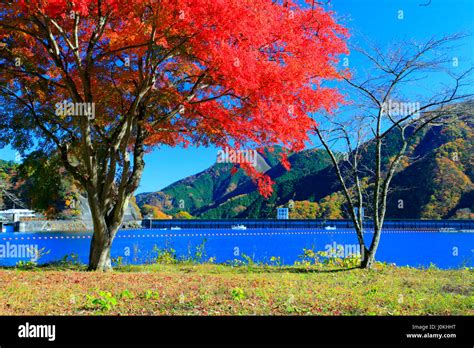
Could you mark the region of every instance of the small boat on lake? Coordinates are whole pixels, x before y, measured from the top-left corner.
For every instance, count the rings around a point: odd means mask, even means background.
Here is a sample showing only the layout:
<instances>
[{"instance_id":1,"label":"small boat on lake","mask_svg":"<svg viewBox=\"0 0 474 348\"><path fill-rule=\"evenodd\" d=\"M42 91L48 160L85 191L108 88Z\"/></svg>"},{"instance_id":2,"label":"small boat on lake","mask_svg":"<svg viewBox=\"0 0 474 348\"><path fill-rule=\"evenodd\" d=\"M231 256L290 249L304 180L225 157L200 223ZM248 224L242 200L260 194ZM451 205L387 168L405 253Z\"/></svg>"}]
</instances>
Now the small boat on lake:
<instances>
[{"instance_id":1,"label":"small boat on lake","mask_svg":"<svg viewBox=\"0 0 474 348\"><path fill-rule=\"evenodd\" d=\"M244 225L234 225L230 228L233 230L245 230L248 228Z\"/></svg>"},{"instance_id":2,"label":"small boat on lake","mask_svg":"<svg viewBox=\"0 0 474 348\"><path fill-rule=\"evenodd\" d=\"M454 233L459 232L456 228L448 227L450 228L439 228L438 232L450 233Z\"/></svg>"}]
</instances>

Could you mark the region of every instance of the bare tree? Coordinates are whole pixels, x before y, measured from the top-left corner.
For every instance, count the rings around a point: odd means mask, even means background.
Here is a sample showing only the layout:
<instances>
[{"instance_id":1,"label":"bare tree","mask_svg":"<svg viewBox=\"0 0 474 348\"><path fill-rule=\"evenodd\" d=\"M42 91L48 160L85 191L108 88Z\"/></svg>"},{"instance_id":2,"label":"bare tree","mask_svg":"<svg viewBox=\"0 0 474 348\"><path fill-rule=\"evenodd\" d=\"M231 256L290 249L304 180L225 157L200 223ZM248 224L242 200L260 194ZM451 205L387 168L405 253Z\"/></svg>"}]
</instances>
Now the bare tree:
<instances>
[{"instance_id":1,"label":"bare tree","mask_svg":"<svg viewBox=\"0 0 474 348\"><path fill-rule=\"evenodd\" d=\"M465 36L459 34L431 39L423 44L402 42L386 52L374 45L369 45L369 49L353 48L368 64L369 69L362 74L353 70L350 76L342 77L350 100L350 114L345 112L337 116L331 115L320 115L315 120L320 124L314 130L322 145L330 157L343 193L347 202L348 212L356 231L362 254L361 268L370 268L374 261L376 252L379 244L387 206L387 202L391 181L406 153L411 140L423 129L435 123L446 120L457 103L473 96L463 90L470 84L467 79L471 72L472 66L456 74L456 70L460 70L458 58L452 56L453 44ZM363 217L363 208L367 208L373 221L373 237L370 241L364 234ZM441 81L438 88L432 89L437 81Z\"/></svg>"}]
</instances>

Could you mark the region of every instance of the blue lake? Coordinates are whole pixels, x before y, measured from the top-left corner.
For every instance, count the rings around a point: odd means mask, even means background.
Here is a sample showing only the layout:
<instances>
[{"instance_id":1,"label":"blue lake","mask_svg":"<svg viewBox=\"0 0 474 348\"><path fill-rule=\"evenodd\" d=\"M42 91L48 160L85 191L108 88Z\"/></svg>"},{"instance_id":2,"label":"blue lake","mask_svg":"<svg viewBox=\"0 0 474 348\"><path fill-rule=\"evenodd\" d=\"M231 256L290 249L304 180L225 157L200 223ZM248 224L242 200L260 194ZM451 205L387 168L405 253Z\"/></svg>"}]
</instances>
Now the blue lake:
<instances>
[{"instance_id":1,"label":"blue lake","mask_svg":"<svg viewBox=\"0 0 474 348\"><path fill-rule=\"evenodd\" d=\"M248 256L257 262L269 262L272 256L279 257L283 264L293 264L303 253L303 248L325 251L335 248L346 253L358 247L356 235L352 229L339 228L335 230L313 229L285 229L270 228L241 230L223 229L191 229L171 230L147 229L119 231L114 241L111 258L121 257L124 264L136 264L152 262L157 254L157 249L174 249L179 257L193 257L200 248L204 250L204 260L211 258L220 263L236 260L243 260L243 256ZM474 233L396 230L383 231L376 259L383 262L394 263L400 266L425 267L433 264L441 268L473 267ZM31 259L30 250L40 250L39 264L59 260L67 255L76 254L81 262L87 263L91 238L91 233L62 233L43 232L39 233L0 233L0 266L12 266L21 260L26 261ZM367 233L368 239L373 234Z\"/></svg>"}]
</instances>

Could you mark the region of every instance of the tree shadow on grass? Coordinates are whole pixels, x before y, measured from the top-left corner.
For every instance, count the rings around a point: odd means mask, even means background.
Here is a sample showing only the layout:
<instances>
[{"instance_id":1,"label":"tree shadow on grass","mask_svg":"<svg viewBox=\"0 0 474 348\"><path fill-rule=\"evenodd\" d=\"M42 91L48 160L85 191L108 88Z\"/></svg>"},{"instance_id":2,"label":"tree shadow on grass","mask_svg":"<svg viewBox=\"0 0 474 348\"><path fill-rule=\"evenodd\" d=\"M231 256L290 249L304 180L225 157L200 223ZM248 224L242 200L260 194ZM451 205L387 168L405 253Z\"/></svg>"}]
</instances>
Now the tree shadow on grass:
<instances>
[{"instance_id":1,"label":"tree shadow on grass","mask_svg":"<svg viewBox=\"0 0 474 348\"><path fill-rule=\"evenodd\" d=\"M352 270L362 269L358 266L343 268L319 267L289 266L265 265L246 265L234 266L227 264L177 264L165 266L175 266L176 273L192 273L205 270L211 273L238 273L242 274L249 273L292 273L296 274L325 273L336 273L354 271ZM41 270L62 271L72 271L87 272L87 265L83 264L57 261L36 265L28 264L21 266L0 266L0 270L10 270L37 271ZM151 269L144 265L135 265L135 268L128 265L115 267L112 270L118 273L126 273L135 272L139 273L145 271L160 272L160 269ZM199 265L204 266L200 269ZM207 266L211 266L210 270Z\"/></svg>"},{"instance_id":2,"label":"tree shadow on grass","mask_svg":"<svg viewBox=\"0 0 474 348\"><path fill-rule=\"evenodd\" d=\"M254 266L241 266L232 268L233 273L286 273L305 274L309 274L313 273L317 274L347 272L352 271L357 269L361 269L359 266L343 268L316 268L292 266L279 266L258 265ZM217 269L214 273L219 273Z\"/></svg>"},{"instance_id":3,"label":"tree shadow on grass","mask_svg":"<svg viewBox=\"0 0 474 348\"><path fill-rule=\"evenodd\" d=\"M361 269L358 265L354 267L344 268L326 269L296 268L289 268L285 270L286 272L293 273L334 273L351 271L357 269Z\"/></svg>"}]
</instances>

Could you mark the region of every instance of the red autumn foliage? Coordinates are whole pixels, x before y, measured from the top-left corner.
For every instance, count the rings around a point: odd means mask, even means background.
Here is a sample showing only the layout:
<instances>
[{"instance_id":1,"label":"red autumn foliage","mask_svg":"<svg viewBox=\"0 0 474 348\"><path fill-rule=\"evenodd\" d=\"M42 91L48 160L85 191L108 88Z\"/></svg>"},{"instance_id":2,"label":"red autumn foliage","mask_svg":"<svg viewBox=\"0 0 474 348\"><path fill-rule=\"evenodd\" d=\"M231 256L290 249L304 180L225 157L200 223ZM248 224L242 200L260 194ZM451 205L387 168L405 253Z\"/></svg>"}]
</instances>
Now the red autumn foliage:
<instances>
[{"instance_id":1,"label":"red autumn foliage","mask_svg":"<svg viewBox=\"0 0 474 348\"><path fill-rule=\"evenodd\" d=\"M43 116L57 103L66 100L93 101L96 105L92 136L97 138L119 126L121 118L131 109L138 93L144 93L143 106L149 110L143 126L146 131L145 144L149 150L158 145L185 146L189 144L261 148L278 144L293 152L303 149L313 122L308 114L323 109L332 111L343 98L337 91L323 86L322 82L338 78L337 57L347 51L344 43L347 31L335 22L332 15L310 1L303 5L292 1L278 2L266 0L232 1L206 0L19 0L0 3L0 42L7 47L2 54L0 81L19 96L29 93L42 108L41 114L48 126L57 122ZM258 183L262 195L271 195L271 180L248 166L242 166ZM75 131L75 121L62 120L61 127ZM21 58L22 65L15 68L13 58ZM290 167L287 159L283 158L284 167ZM55 58L54 52L58 53L61 61Z\"/></svg>"}]
</instances>

